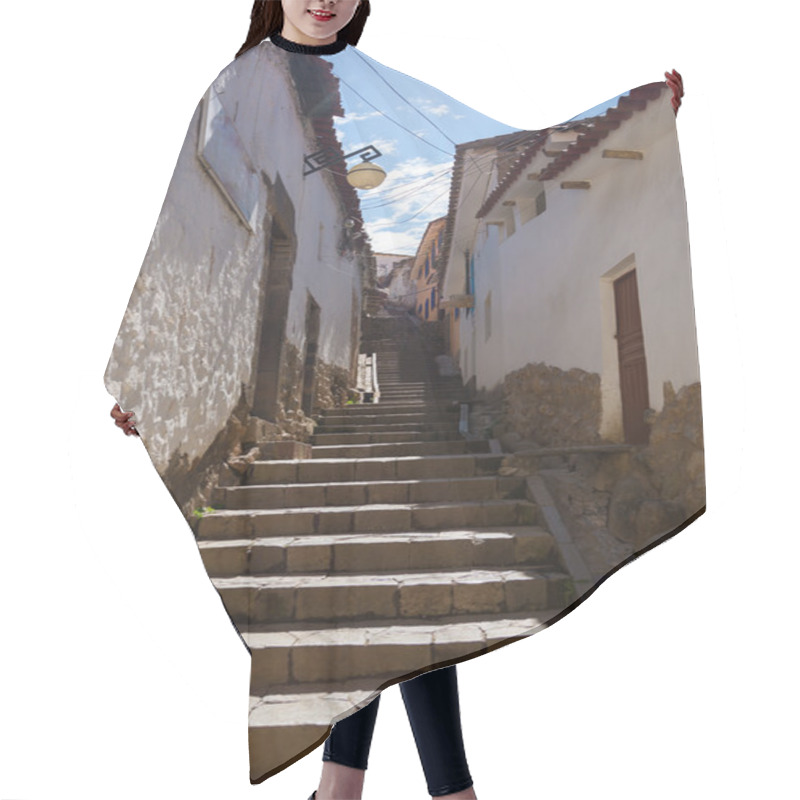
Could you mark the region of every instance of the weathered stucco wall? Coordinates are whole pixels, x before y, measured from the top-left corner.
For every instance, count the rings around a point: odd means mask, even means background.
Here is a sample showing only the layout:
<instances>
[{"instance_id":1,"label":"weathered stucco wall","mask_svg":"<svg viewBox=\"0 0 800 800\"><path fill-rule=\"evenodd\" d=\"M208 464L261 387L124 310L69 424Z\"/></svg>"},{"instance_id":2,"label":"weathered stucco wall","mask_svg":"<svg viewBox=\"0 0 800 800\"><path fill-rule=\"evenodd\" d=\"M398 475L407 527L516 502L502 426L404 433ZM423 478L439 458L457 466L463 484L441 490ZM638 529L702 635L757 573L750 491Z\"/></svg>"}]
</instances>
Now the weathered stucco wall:
<instances>
[{"instance_id":1,"label":"weathered stucco wall","mask_svg":"<svg viewBox=\"0 0 800 800\"><path fill-rule=\"evenodd\" d=\"M387 294L389 303L412 310L415 306L415 285L411 278L412 268L414 264L414 257L388 254L376 254L378 284Z\"/></svg>"},{"instance_id":2,"label":"weathered stucco wall","mask_svg":"<svg viewBox=\"0 0 800 800\"><path fill-rule=\"evenodd\" d=\"M135 412L140 433L159 472L188 469L202 458L243 413L253 390L264 272L268 267L269 188L279 176L293 205L297 250L287 324L287 338L298 353L304 350L307 295L310 291L321 307L318 351L322 373L349 370L352 354L352 313L359 314L360 274L355 261L339 253L337 236L344 220L331 179L322 172L303 179L303 160L312 132L300 115L286 62L267 47L255 47L224 69L212 85L259 179L253 231L247 229L197 157L203 103L197 104L158 220L107 367L106 386L122 407Z\"/></svg>"},{"instance_id":3,"label":"weathered stucco wall","mask_svg":"<svg viewBox=\"0 0 800 800\"><path fill-rule=\"evenodd\" d=\"M604 390L604 402L611 402L617 367L613 320L609 321L608 291L613 291L614 270L623 264L637 269L651 404L656 411L662 407L662 385L669 380L676 388L699 381L684 194L677 141L669 100L665 92L551 181L545 181L546 211L522 224L516 209L516 230L509 236L490 226L488 233L478 235L475 246L475 312L461 317L462 369L469 380L474 359L476 386L491 389L502 382L505 375L532 363L542 363L565 370L576 368L602 376L613 388ZM643 150L643 160L601 158L605 149ZM591 180L590 190L560 189L562 181ZM491 291L491 333L487 338L486 299ZM464 357L465 343L473 352L469 359Z\"/></svg>"},{"instance_id":4,"label":"weathered stucco wall","mask_svg":"<svg viewBox=\"0 0 800 800\"><path fill-rule=\"evenodd\" d=\"M204 451L232 411L250 377L258 308L258 288L264 260L263 231L254 236L243 226L198 161L195 153L201 113L200 104L192 119L171 182L106 371L106 387L125 409L135 412L142 437L159 472L183 453L190 461ZM254 291L242 293L241 287L250 285Z\"/></svg>"}]
</instances>

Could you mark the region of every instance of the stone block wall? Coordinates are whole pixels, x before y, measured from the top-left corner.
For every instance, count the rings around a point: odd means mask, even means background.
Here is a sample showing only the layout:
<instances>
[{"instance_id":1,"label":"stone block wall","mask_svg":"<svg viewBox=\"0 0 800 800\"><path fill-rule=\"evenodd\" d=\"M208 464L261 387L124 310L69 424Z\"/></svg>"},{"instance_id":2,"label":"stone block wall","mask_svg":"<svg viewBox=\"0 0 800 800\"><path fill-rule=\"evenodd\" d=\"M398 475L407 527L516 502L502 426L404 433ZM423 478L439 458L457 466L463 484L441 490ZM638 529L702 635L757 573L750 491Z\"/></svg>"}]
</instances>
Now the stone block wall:
<instances>
[{"instance_id":1,"label":"stone block wall","mask_svg":"<svg viewBox=\"0 0 800 800\"><path fill-rule=\"evenodd\" d=\"M700 383L693 383L675 391L670 382L663 384L663 410L652 414L649 444L632 446L599 441L594 425L599 419L599 377L576 370L564 373L537 363L509 375L505 384L493 393L481 393L471 415L471 426L500 438L507 455L503 468L510 474L541 474L553 494L571 535L595 575L600 576L630 556L678 529L705 507L704 450Z\"/></svg>"},{"instance_id":2,"label":"stone block wall","mask_svg":"<svg viewBox=\"0 0 800 800\"><path fill-rule=\"evenodd\" d=\"M638 550L679 526L705 506L705 476L700 383L684 386L677 393L668 381L664 386L664 407L652 420L649 445L634 450L629 470L617 480L612 489L609 505L609 530L618 538L632 542Z\"/></svg>"},{"instance_id":3,"label":"stone block wall","mask_svg":"<svg viewBox=\"0 0 800 800\"><path fill-rule=\"evenodd\" d=\"M343 407L353 395L352 388L355 384L346 369L320 361L317 365L317 371L313 411L316 413L326 408Z\"/></svg>"},{"instance_id":4,"label":"stone block wall","mask_svg":"<svg viewBox=\"0 0 800 800\"><path fill-rule=\"evenodd\" d=\"M214 505L214 487L241 485L249 465L255 460L278 457L277 443L307 442L314 431L316 422L302 411L303 363L301 350L285 341L279 403L275 421L267 421L251 415L253 392L243 385L240 401L208 449L200 456L191 460L184 454L175 453L162 477L174 499L191 525L196 526L198 509ZM347 370L318 360L314 400L314 413L324 408L344 406L349 398L351 381Z\"/></svg>"},{"instance_id":5,"label":"stone block wall","mask_svg":"<svg viewBox=\"0 0 800 800\"><path fill-rule=\"evenodd\" d=\"M700 383L684 386L677 393L668 381L664 386L664 404L662 410L651 420L650 443L635 453L629 486L618 484L612 496L609 511L609 522L612 532L627 515L632 515L628 522L635 530L634 544L638 547L643 547L681 524L705 506L705 474Z\"/></svg>"},{"instance_id":6,"label":"stone block wall","mask_svg":"<svg viewBox=\"0 0 800 800\"><path fill-rule=\"evenodd\" d=\"M682 504L689 511L697 510L705 504L704 449L700 383L682 387L677 393L668 381L664 386L664 405L662 410L652 421L649 446L642 453L643 459L653 474L657 489L662 497Z\"/></svg>"},{"instance_id":7,"label":"stone block wall","mask_svg":"<svg viewBox=\"0 0 800 800\"><path fill-rule=\"evenodd\" d=\"M276 419L279 423L290 413L295 413L301 409L304 365L302 351L294 344L285 340L283 344L280 372L280 382L278 396L278 408L276 412Z\"/></svg>"},{"instance_id":8,"label":"stone block wall","mask_svg":"<svg viewBox=\"0 0 800 800\"><path fill-rule=\"evenodd\" d=\"M161 476L172 497L190 524L196 523L195 511L211 504L211 499L215 486L222 484L232 485L240 483L240 476L226 467L226 461L242 454L244 441L248 438L250 404L246 396L245 386L242 391L238 404L205 452L193 458L179 451L174 452Z\"/></svg>"},{"instance_id":9,"label":"stone block wall","mask_svg":"<svg viewBox=\"0 0 800 800\"><path fill-rule=\"evenodd\" d=\"M276 420L287 433L304 440L308 434L313 433L313 429L308 429L309 418L302 412L302 399L304 375L304 353L297 347L288 341L284 343L279 398ZM355 379L345 368L317 359L312 413L317 413L323 409L343 406L348 401ZM293 424L298 420L306 420L300 428Z\"/></svg>"},{"instance_id":10,"label":"stone block wall","mask_svg":"<svg viewBox=\"0 0 800 800\"><path fill-rule=\"evenodd\" d=\"M507 374L503 384L504 406L503 418L506 431L523 440L543 446L564 446L574 444L592 444L600 441L599 430L601 411L600 375L575 368L566 371L541 363L533 363Z\"/></svg>"}]
</instances>

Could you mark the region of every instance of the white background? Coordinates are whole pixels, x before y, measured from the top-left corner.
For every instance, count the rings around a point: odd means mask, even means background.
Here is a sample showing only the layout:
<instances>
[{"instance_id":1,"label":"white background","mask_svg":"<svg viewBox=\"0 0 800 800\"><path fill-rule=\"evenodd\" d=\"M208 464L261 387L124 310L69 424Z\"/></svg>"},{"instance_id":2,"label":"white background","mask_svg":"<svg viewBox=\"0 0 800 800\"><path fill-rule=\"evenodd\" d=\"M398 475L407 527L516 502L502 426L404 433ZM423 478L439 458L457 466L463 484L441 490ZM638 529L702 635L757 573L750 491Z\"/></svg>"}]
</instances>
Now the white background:
<instances>
[{"instance_id":1,"label":"white background","mask_svg":"<svg viewBox=\"0 0 800 800\"><path fill-rule=\"evenodd\" d=\"M790 26L778 3L652 2L581 3L373 0L374 11L360 49L511 125L535 128L557 123L676 66L685 76L687 94L678 121L688 204L704 400L709 511L685 532L616 574L573 614L542 634L459 666L464 732L479 798L780 798L796 796L797 659L795 648L797 501L797 100L789 80ZM0 575L0 800L167 798L305 800L318 783L321 749L259 786L249 786L247 751L248 659L201 565L192 536L138 441L124 436L112 425L102 374L165 194L190 116L207 84L231 61L247 30L251 0L114 3L80 0L7 4L2 11L3 139L2 445L4 482ZM364 800L427 797L398 689L383 694Z\"/></svg>"}]
</instances>

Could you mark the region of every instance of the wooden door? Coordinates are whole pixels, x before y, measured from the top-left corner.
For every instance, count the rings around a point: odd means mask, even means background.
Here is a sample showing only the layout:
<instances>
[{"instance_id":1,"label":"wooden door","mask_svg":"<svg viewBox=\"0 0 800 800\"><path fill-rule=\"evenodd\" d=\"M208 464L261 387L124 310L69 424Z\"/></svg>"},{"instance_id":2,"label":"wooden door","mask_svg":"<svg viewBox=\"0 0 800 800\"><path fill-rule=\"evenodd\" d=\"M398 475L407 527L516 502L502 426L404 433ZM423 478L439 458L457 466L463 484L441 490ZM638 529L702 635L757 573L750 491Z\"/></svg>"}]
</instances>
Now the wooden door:
<instances>
[{"instance_id":1,"label":"wooden door","mask_svg":"<svg viewBox=\"0 0 800 800\"><path fill-rule=\"evenodd\" d=\"M645 413L649 406L648 379L636 271L634 270L625 274L614 282L618 353L622 407L623 425L626 442L632 444L647 444L649 437L649 427L645 421Z\"/></svg>"}]
</instances>

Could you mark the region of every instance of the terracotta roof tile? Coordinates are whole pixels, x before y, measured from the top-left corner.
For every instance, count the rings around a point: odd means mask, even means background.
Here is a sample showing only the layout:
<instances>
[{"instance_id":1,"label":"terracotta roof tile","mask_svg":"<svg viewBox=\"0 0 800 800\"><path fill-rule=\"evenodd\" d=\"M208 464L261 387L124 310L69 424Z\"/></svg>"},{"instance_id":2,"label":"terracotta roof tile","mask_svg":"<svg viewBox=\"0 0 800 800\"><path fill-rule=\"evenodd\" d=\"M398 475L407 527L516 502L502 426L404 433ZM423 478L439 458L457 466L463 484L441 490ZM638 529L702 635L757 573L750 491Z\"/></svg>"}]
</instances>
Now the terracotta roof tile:
<instances>
[{"instance_id":1,"label":"terracotta roof tile","mask_svg":"<svg viewBox=\"0 0 800 800\"><path fill-rule=\"evenodd\" d=\"M542 181L552 179L592 149L623 121L631 118L634 112L643 110L650 101L656 99L667 86L663 81L637 87L628 94L620 98L616 107L608 109L603 115L593 118L583 119L572 125L572 129L578 131L578 136L575 142L554 158L539 174L538 179ZM514 169L509 172L488 197L476 216L481 219L494 207L500 197L538 153L551 131L569 129L570 122L541 132L541 140L530 147L519 160Z\"/></svg>"},{"instance_id":2,"label":"terracotta roof tile","mask_svg":"<svg viewBox=\"0 0 800 800\"><path fill-rule=\"evenodd\" d=\"M334 116L344 116L339 89L339 81L332 72L333 65L323 59L302 57L290 60L290 69L303 110L310 119L319 149L330 149L341 155L341 159L337 159L325 168L331 175L345 213L355 222L352 233L364 232L364 223L357 191L347 180L347 166L341 145L337 137L333 121ZM365 239L362 240L367 254L373 254Z\"/></svg>"},{"instance_id":3,"label":"terracotta roof tile","mask_svg":"<svg viewBox=\"0 0 800 800\"><path fill-rule=\"evenodd\" d=\"M457 145L455 153L446 225L440 254L437 260L440 289L445 276L445 266L449 261L453 238L455 217L463 179L465 155L468 151L488 147L496 147L498 151L510 151L516 156L504 165L498 164L499 183L477 214L478 219L488 213L508 186L528 167L535 156L543 147L551 131L573 130L578 132L580 141L569 147L539 174L539 181L552 178L605 138L609 132L615 130L637 110L643 109L649 101L657 98L666 87L666 82L656 82L638 87L619 100L617 107L609 109L601 116L565 123L540 131L521 131L475 140Z\"/></svg>"}]
</instances>

